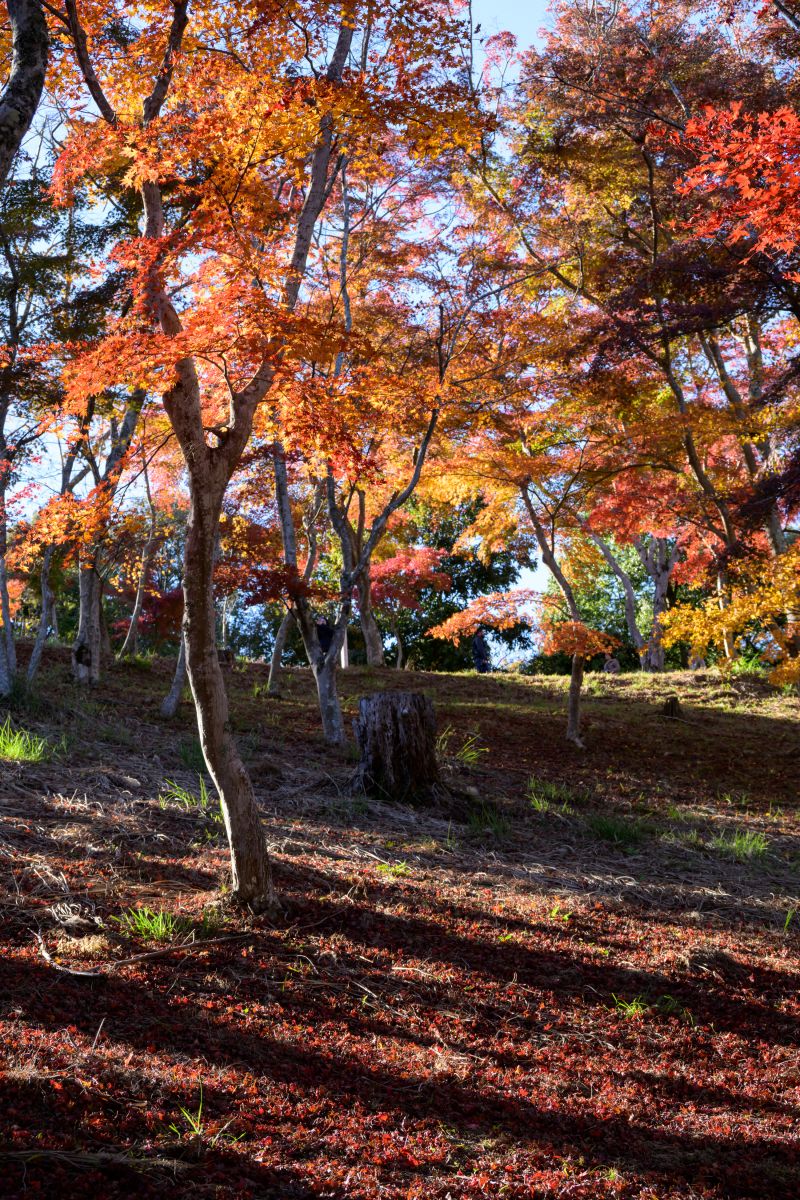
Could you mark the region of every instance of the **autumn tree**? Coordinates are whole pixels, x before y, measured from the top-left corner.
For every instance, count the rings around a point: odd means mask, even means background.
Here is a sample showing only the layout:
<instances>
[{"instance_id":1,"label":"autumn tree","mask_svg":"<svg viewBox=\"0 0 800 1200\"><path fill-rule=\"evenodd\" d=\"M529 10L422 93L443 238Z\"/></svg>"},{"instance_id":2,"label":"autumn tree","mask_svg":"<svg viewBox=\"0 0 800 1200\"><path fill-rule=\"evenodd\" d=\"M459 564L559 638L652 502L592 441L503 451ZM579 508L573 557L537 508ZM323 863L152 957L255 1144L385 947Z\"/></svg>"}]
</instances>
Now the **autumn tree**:
<instances>
[{"instance_id":1,"label":"autumn tree","mask_svg":"<svg viewBox=\"0 0 800 1200\"><path fill-rule=\"evenodd\" d=\"M424 155L431 126L441 128L457 97L448 71L457 28L436 5L351 5L334 21L327 7L310 2L287 11L250 4L103 5L85 15L69 0L59 15L58 36L70 44L77 71L64 87L92 102L81 121L74 118L60 166L59 195L64 203L91 165L101 164L102 186L110 198L134 190L141 204L141 234L118 246L117 259L128 273L131 301L111 332L77 360L70 384L73 392L88 394L125 382L158 391L186 462L191 502L184 574L186 656L204 754L220 796L231 852L234 894L250 904L271 903L272 890L265 844L250 783L230 731L224 684L216 653L213 584L217 531L225 492L250 437L255 413L312 327L304 328L298 306L319 219L335 185L345 154L375 153L385 129L399 130Z\"/></svg>"}]
</instances>

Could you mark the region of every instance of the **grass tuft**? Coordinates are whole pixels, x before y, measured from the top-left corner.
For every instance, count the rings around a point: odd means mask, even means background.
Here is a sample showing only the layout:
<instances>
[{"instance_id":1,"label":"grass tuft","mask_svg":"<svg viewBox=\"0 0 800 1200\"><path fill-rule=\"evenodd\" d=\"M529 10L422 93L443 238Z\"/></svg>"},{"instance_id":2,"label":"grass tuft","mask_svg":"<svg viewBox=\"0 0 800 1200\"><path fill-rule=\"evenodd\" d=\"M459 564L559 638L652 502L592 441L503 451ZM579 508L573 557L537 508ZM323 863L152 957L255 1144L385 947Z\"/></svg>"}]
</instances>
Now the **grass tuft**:
<instances>
[{"instance_id":1,"label":"grass tuft","mask_svg":"<svg viewBox=\"0 0 800 1200\"><path fill-rule=\"evenodd\" d=\"M224 921L220 908L211 906L203 912L200 922L195 922L186 917L161 909L154 910L147 907L131 908L112 918L124 934L144 940L168 943L192 935L196 938L207 938L213 936L219 929Z\"/></svg>"},{"instance_id":2,"label":"grass tuft","mask_svg":"<svg viewBox=\"0 0 800 1200\"><path fill-rule=\"evenodd\" d=\"M164 789L158 797L159 808L164 809L171 804L177 804L188 812L194 812L204 821L200 841L209 842L225 835L224 820L218 799L210 792L202 775L198 775L198 793L196 794L178 783L170 780L165 781Z\"/></svg>"},{"instance_id":3,"label":"grass tuft","mask_svg":"<svg viewBox=\"0 0 800 1200\"><path fill-rule=\"evenodd\" d=\"M648 828L644 823L638 820L630 820L608 814L594 814L587 818L587 825L590 830L597 838L622 847L633 847L644 841L648 833Z\"/></svg>"},{"instance_id":4,"label":"grass tuft","mask_svg":"<svg viewBox=\"0 0 800 1200\"><path fill-rule=\"evenodd\" d=\"M469 735L459 749L450 750L450 744L456 731L452 725L447 725L437 737L436 746L437 757L441 760L449 758L468 768L475 767L483 756L489 752L487 747L480 746L476 735Z\"/></svg>"},{"instance_id":5,"label":"grass tuft","mask_svg":"<svg viewBox=\"0 0 800 1200\"><path fill-rule=\"evenodd\" d=\"M23 729L13 729L9 715L0 728L0 759L7 761L24 762L42 762L49 758L52 748L46 738L40 737Z\"/></svg>"},{"instance_id":6,"label":"grass tuft","mask_svg":"<svg viewBox=\"0 0 800 1200\"><path fill-rule=\"evenodd\" d=\"M562 815L570 815L573 811L572 805L586 799L585 794L576 792L563 783L542 779L532 776L527 784L527 795L532 808L538 813L558 813Z\"/></svg>"},{"instance_id":7,"label":"grass tuft","mask_svg":"<svg viewBox=\"0 0 800 1200\"><path fill-rule=\"evenodd\" d=\"M768 841L765 835L759 832L746 830L734 830L714 837L709 843L710 847L729 857L741 862L764 856L768 849Z\"/></svg>"},{"instance_id":8,"label":"grass tuft","mask_svg":"<svg viewBox=\"0 0 800 1200\"><path fill-rule=\"evenodd\" d=\"M472 806L468 813L467 824L470 832L479 836L488 833L499 839L508 835L511 827L509 821L496 805L490 802L483 801Z\"/></svg>"},{"instance_id":9,"label":"grass tuft","mask_svg":"<svg viewBox=\"0 0 800 1200\"><path fill-rule=\"evenodd\" d=\"M393 878L398 877L410 876L412 873L411 869L405 861L394 863L380 863L376 868L379 873Z\"/></svg>"},{"instance_id":10,"label":"grass tuft","mask_svg":"<svg viewBox=\"0 0 800 1200\"><path fill-rule=\"evenodd\" d=\"M628 1019L639 1019L643 1017L648 1010L649 1006L645 998L641 996L636 996L632 1000L628 1001L612 993L615 1009L623 1016Z\"/></svg>"},{"instance_id":11,"label":"grass tuft","mask_svg":"<svg viewBox=\"0 0 800 1200\"><path fill-rule=\"evenodd\" d=\"M164 910L154 910L147 907L131 908L112 918L119 926L123 933L150 941L170 942L189 933L191 929L191 923L185 918Z\"/></svg>"}]
</instances>

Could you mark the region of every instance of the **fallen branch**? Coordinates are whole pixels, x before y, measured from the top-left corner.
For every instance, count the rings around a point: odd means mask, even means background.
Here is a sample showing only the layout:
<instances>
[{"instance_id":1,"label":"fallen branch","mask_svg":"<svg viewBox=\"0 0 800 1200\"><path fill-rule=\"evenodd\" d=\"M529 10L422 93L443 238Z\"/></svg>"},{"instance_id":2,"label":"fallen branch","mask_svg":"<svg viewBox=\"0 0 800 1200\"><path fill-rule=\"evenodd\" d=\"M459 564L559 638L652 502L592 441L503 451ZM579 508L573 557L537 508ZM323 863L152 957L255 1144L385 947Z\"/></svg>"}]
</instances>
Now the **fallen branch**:
<instances>
[{"instance_id":1,"label":"fallen branch","mask_svg":"<svg viewBox=\"0 0 800 1200\"><path fill-rule=\"evenodd\" d=\"M0 1161L20 1161L27 1164L39 1159L53 1160L78 1167L119 1166L137 1170L153 1169L179 1171L189 1169L193 1164L184 1160L127 1155L121 1153L105 1152L73 1152L36 1148L12 1151L0 1150Z\"/></svg>"},{"instance_id":2,"label":"fallen branch","mask_svg":"<svg viewBox=\"0 0 800 1200\"><path fill-rule=\"evenodd\" d=\"M127 958L106 963L95 969L85 970L68 967L55 961L47 948L41 935L37 931L36 935L42 956L57 971L74 976L96 978L104 977L107 973L120 967L177 953L185 953L217 945L236 941L255 940L259 934L251 933L228 935L211 939L191 941L131 956Z\"/></svg>"}]
</instances>

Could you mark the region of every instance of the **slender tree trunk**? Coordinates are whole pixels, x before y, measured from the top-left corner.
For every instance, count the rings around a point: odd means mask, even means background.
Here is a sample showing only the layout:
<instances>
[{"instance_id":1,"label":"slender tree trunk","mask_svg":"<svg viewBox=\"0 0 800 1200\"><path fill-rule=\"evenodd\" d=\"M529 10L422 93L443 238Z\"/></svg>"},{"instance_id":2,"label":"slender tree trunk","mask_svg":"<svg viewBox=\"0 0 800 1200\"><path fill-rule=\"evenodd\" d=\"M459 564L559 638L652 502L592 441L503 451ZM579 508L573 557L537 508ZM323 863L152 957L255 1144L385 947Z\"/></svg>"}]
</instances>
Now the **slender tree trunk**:
<instances>
[{"instance_id":1,"label":"slender tree trunk","mask_svg":"<svg viewBox=\"0 0 800 1200\"><path fill-rule=\"evenodd\" d=\"M522 498L530 517L544 562L555 579L564 596L571 620L581 624L581 616L572 587L558 564L555 554L529 493L529 483L523 483L521 490ZM583 654L573 654L568 703L567 739L582 749L583 745L580 735L580 703L585 664Z\"/></svg>"},{"instance_id":2,"label":"slender tree trunk","mask_svg":"<svg viewBox=\"0 0 800 1200\"><path fill-rule=\"evenodd\" d=\"M725 579L722 571L717 571L716 586L718 601L718 606L721 612L729 606L725 592ZM735 645L727 629L723 629L722 633L723 641L723 648L725 656L728 661L732 661L736 656Z\"/></svg>"},{"instance_id":3,"label":"slender tree trunk","mask_svg":"<svg viewBox=\"0 0 800 1200\"><path fill-rule=\"evenodd\" d=\"M642 658L643 667L649 671L656 672L664 670L665 658L661 618L667 610L670 584L673 571L677 561L677 547L670 547L668 539L653 536L648 539L641 537L634 538L633 544L646 571L653 584L653 618L651 631Z\"/></svg>"},{"instance_id":4,"label":"slender tree trunk","mask_svg":"<svg viewBox=\"0 0 800 1200\"><path fill-rule=\"evenodd\" d=\"M216 644L216 618L213 593L215 549L224 487L211 496L208 488L198 487L190 472L191 504L186 543L183 586L184 594L184 632L188 675L196 707L199 736L205 760L218 792L229 843L233 895L257 910L274 906L274 895L265 835L250 779L239 755L231 730L227 696Z\"/></svg>"},{"instance_id":5,"label":"slender tree trunk","mask_svg":"<svg viewBox=\"0 0 800 1200\"><path fill-rule=\"evenodd\" d=\"M278 629L272 654L268 682L268 694L277 694L280 690L281 662L293 619L291 613L287 612L284 616Z\"/></svg>"},{"instance_id":6,"label":"slender tree trunk","mask_svg":"<svg viewBox=\"0 0 800 1200\"><path fill-rule=\"evenodd\" d=\"M322 654L311 607L306 597L300 595L295 599L294 613L303 641L304 647L316 684L324 737L328 743L338 745L347 744L337 689L336 668L352 606L350 598L343 599L331 647L326 655ZM285 459L282 447L276 446L273 456L277 505L283 542L285 563L297 569L297 552L294 522L291 508Z\"/></svg>"},{"instance_id":7,"label":"slender tree trunk","mask_svg":"<svg viewBox=\"0 0 800 1200\"><path fill-rule=\"evenodd\" d=\"M229 595L224 595L222 602L220 617L220 648L226 651L229 649L228 640L228 613Z\"/></svg>"},{"instance_id":8,"label":"slender tree trunk","mask_svg":"<svg viewBox=\"0 0 800 1200\"><path fill-rule=\"evenodd\" d=\"M606 541L599 535L589 528L586 522L581 521L581 526L601 552L606 562L623 587L626 622L631 639L642 660L645 653L646 642L637 624L636 597L630 576L626 572Z\"/></svg>"},{"instance_id":9,"label":"slender tree trunk","mask_svg":"<svg viewBox=\"0 0 800 1200\"><path fill-rule=\"evenodd\" d=\"M13 678L17 669L13 622L11 618L10 602L5 553L0 555L0 618L2 622L2 633L6 665L10 677Z\"/></svg>"},{"instance_id":10,"label":"slender tree trunk","mask_svg":"<svg viewBox=\"0 0 800 1200\"><path fill-rule=\"evenodd\" d=\"M6 697L10 695L13 683L14 673L8 660L5 620L3 620L3 626L0 630L0 697Z\"/></svg>"},{"instance_id":11,"label":"slender tree trunk","mask_svg":"<svg viewBox=\"0 0 800 1200\"><path fill-rule=\"evenodd\" d=\"M79 572L79 622L77 634L72 650L72 664L74 679L80 684L97 684L101 676L101 650L102 644L100 604L101 580L96 568L96 560L92 559L88 564L81 564Z\"/></svg>"},{"instance_id":12,"label":"slender tree trunk","mask_svg":"<svg viewBox=\"0 0 800 1200\"><path fill-rule=\"evenodd\" d=\"M396 640L397 646L395 670L402 670L404 663L404 649L397 621L393 621L392 630Z\"/></svg>"},{"instance_id":13,"label":"slender tree trunk","mask_svg":"<svg viewBox=\"0 0 800 1200\"><path fill-rule=\"evenodd\" d=\"M50 584L50 577L55 548L47 545L44 552L40 576L42 601L40 619L35 641L27 671L27 681L30 686L39 670L43 651L47 638L51 617L55 625L55 597Z\"/></svg>"},{"instance_id":14,"label":"slender tree trunk","mask_svg":"<svg viewBox=\"0 0 800 1200\"><path fill-rule=\"evenodd\" d=\"M139 625L147 584L152 566L155 548L155 530L151 528L150 535L143 555L134 606L125 640L118 654L119 659L127 656L136 654L138 650L138 635Z\"/></svg>"},{"instance_id":15,"label":"slender tree trunk","mask_svg":"<svg viewBox=\"0 0 800 1200\"><path fill-rule=\"evenodd\" d=\"M584 744L581 738L581 693L584 674L585 661L582 653L575 653L572 659L572 666L568 700L568 711L567 740L572 742L580 748L584 749Z\"/></svg>"},{"instance_id":16,"label":"slender tree trunk","mask_svg":"<svg viewBox=\"0 0 800 1200\"><path fill-rule=\"evenodd\" d=\"M217 788L230 848L233 891L236 898L258 908L273 907L274 897L266 840L251 784L232 737L224 682L216 647L213 589L214 554L224 493L249 439L255 412L275 380L274 353L281 347L276 342L244 388L231 395L230 423L216 448L208 447L203 419L199 380L193 358L182 359L176 366L174 383L163 395L164 406L183 453L189 475L190 507L184 565L184 628L187 668L196 708L201 745L207 765ZM330 111L321 116L318 142L312 155L305 198L297 220L293 250L284 288L283 303L289 313L296 307L317 221L333 185L330 171L334 142L334 117ZM182 331L181 322L164 283L154 271L149 296L153 325L172 338ZM164 208L159 183L151 179L142 185L145 237L159 239L165 232ZM339 82L346 66L353 37L354 22L343 18L325 78L331 85ZM161 71L142 109L145 126L158 115L167 96L172 75L172 67ZM171 48L179 53L188 15L188 3L176 3L170 38ZM116 117L103 94L95 98L111 125ZM74 29L73 37L80 50L82 30ZM91 72L83 71L91 90Z\"/></svg>"},{"instance_id":17,"label":"slender tree trunk","mask_svg":"<svg viewBox=\"0 0 800 1200\"><path fill-rule=\"evenodd\" d=\"M360 622L365 644L368 667L385 667L385 655L382 637L376 621L371 599L371 584L369 576L369 569L365 568L359 581L358 603Z\"/></svg>"},{"instance_id":18,"label":"slender tree trunk","mask_svg":"<svg viewBox=\"0 0 800 1200\"><path fill-rule=\"evenodd\" d=\"M99 613L101 644L101 664L111 658L113 653L110 634L105 607L103 601L103 583L101 579L99 591Z\"/></svg>"},{"instance_id":19,"label":"slender tree trunk","mask_svg":"<svg viewBox=\"0 0 800 1200\"><path fill-rule=\"evenodd\" d=\"M185 641L182 631L181 634L177 662L170 690L162 703L160 711L162 717L171 718L176 714L181 700L187 676L186 664Z\"/></svg>"}]
</instances>

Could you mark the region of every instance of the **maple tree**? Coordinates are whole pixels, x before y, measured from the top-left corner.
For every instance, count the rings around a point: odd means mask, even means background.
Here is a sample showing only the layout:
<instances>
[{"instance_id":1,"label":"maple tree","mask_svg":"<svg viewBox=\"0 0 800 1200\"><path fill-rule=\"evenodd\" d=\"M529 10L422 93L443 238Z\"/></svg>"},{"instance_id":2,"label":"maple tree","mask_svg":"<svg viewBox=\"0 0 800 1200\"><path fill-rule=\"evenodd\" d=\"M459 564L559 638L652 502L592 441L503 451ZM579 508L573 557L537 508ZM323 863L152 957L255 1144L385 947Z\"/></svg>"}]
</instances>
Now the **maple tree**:
<instances>
[{"instance_id":1,"label":"maple tree","mask_svg":"<svg viewBox=\"0 0 800 1200\"><path fill-rule=\"evenodd\" d=\"M395 665L398 670L404 666L404 649L399 619L401 613L415 611L421 609L421 596L424 591L445 592L452 586L452 578L442 569L443 551L428 547L417 547L408 549L383 560L374 565L370 573L373 602L377 611L387 622L396 642L396 656Z\"/></svg>"},{"instance_id":2,"label":"maple tree","mask_svg":"<svg viewBox=\"0 0 800 1200\"><path fill-rule=\"evenodd\" d=\"M272 902L268 863L252 790L229 729L224 684L214 649L213 580L216 536L224 495L251 435L255 415L287 362L317 331L297 314L316 226L347 157L376 162L375 141L399 138L424 157L442 129L458 137L458 90L446 72L458 25L422 5L351 7L334 20L326 6L300 5L297 14L242 4L225 12L225 53L215 53L220 31L220 5L145 5L140 13L108 4L85 27L78 5L69 0L57 17L59 38L70 43L75 69L64 87L89 95L98 115L74 121L58 166L57 193L65 204L92 164L100 163L107 194L134 189L142 206L142 232L118 246L114 257L127 276L130 298L112 331L76 358L69 383L72 396L123 383L159 393L186 462L191 500L184 573L186 658L206 759L219 792L231 844L234 893L251 903ZM170 290L179 277L194 303L176 305ZM419 57L428 30L434 34L435 58ZM110 33L112 17L124 31L117 41Z\"/></svg>"}]
</instances>

